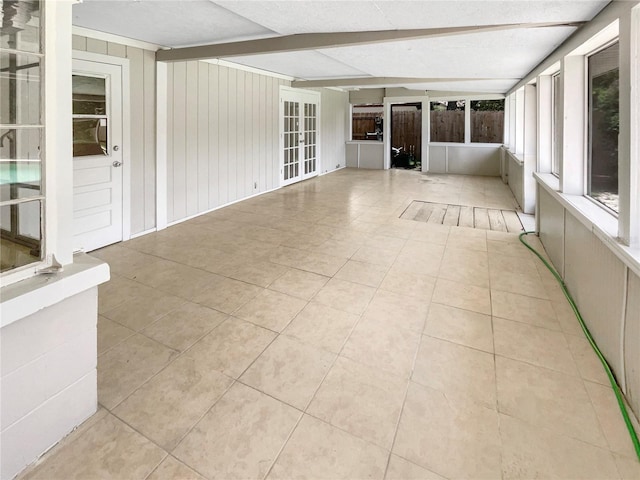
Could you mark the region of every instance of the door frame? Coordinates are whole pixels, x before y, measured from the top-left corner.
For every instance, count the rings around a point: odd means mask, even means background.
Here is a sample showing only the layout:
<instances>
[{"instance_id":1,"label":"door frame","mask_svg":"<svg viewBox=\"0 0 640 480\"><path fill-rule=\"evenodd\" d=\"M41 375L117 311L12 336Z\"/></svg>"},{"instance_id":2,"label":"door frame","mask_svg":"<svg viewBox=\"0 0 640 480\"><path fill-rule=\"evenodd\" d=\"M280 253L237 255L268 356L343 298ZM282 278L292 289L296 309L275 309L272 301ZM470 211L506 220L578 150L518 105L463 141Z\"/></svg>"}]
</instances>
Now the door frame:
<instances>
[{"instance_id":1,"label":"door frame","mask_svg":"<svg viewBox=\"0 0 640 480\"><path fill-rule=\"evenodd\" d=\"M429 167L428 162L429 157L428 153L430 120L429 109L429 96L407 96L405 97L384 97L383 101L384 115L385 120L383 126L384 169L389 169L391 164L391 105L397 104L414 103L422 103L422 145L421 158L422 172L427 172Z\"/></svg>"},{"instance_id":2,"label":"door frame","mask_svg":"<svg viewBox=\"0 0 640 480\"><path fill-rule=\"evenodd\" d=\"M131 144L130 111L130 78L129 59L82 51L73 50L72 55L72 60L80 60L117 66L121 66L122 76L121 92L122 94L122 142L121 146L122 156L122 241L131 239Z\"/></svg>"},{"instance_id":3,"label":"door frame","mask_svg":"<svg viewBox=\"0 0 640 480\"><path fill-rule=\"evenodd\" d=\"M279 91L279 111L278 122L279 126L278 143L278 154L279 162L278 166L279 174L279 187L293 184L319 175L322 170L321 143L322 134L321 113L321 91L302 89L281 85ZM302 94L315 96L317 100L317 108L316 123L317 127L316 134L316 170L315 174L302 178L296 182L284 183L282 170L284 163L284 123L283 119L284 109L284 104L283 93ZM300 167L301 177L303 176L302 171L304 167L304 160L302 156L300 159ZM300 111L304 112L303 107Z\"/></svg>"}]
</instances>

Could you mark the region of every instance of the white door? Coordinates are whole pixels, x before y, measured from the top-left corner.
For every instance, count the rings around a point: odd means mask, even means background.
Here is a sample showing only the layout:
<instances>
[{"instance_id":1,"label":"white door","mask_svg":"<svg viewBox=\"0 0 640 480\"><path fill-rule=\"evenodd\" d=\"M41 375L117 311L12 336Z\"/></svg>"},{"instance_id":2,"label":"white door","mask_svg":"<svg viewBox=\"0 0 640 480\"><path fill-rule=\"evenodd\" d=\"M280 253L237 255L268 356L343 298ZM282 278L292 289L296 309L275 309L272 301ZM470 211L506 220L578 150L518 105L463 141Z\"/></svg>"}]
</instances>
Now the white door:
<instances>
[{"instance_id":1,"label":"white door","mask_svg":"<svg viewBox=\"0 0 640 480\"><path fill-rule=\"evenodd\" d=\"M122 66L74 59L73 64L72 88L73 92L73 156L74 250L90 251L123 240L123 172L122 137Z\"/></svg>"},{"instance_id":2,"label":"white door","mask_svg":"<svg viewBox=\"0 0 640 480\"><path fill-rule=\"evenodd\" d=\"M312 177L318 174L319 106L319 93L300 90L283 90L281 91L280 106L280 141L281 163L281 185L286 185Z\"/></svg>"}]
</instances>

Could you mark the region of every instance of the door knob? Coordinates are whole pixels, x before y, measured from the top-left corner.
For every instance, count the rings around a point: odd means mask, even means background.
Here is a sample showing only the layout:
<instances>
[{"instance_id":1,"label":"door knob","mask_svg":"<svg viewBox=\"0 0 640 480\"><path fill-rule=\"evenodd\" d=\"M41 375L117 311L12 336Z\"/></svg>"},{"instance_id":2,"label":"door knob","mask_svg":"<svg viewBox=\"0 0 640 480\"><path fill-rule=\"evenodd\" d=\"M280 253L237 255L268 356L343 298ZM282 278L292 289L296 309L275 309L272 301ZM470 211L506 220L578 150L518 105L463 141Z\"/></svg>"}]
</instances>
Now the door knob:
<instances>
[{"instance_id":1,"label":"door knob","mask_svg":"<svg viewBox=\"0 0 640 480\"><path fill-rule=\"evenodd\" d=\"M120 167L122 164L122 162L118 161L114 161L112 165L115 167Z\"/></svg>"}]
</instances>

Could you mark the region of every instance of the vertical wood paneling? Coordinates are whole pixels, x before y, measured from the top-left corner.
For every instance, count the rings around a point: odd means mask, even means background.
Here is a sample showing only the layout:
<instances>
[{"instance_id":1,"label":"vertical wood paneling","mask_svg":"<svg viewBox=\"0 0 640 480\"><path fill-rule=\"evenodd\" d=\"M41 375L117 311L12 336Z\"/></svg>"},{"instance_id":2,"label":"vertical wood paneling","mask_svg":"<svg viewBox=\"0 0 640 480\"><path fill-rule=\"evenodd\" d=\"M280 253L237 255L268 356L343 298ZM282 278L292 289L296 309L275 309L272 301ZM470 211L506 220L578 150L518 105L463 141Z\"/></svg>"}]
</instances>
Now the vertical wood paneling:
<instances>
[{"instance_id":1,"label":"vertical wood paneling","mask_svg":"<svg viewBox=\"0 0 640 480\"><path fill-rule=\"evenodd\" d=\"M86 50L93 53L107 54L107 41L99 40L91 38L87 38Z\"/></svg>"},{"instance_id":2,"label":"vertical wood paneling","mask_svg":"<svg viewBox=\"0 0 640 480\"><path fill-rule=\"evenodd\" d=\"M167 130L168 134L167 143L167 169L166 173L167 179L167 220L171 221L175 218L173 206L175 194L174 191L174 177L173 173L174 155L174 133L175 129L174 124L174 89L175 85L174 78L174 63L167 63Z\"/></svg>"},{"instance_id":3,"label":"vertical wood paneling","mask_svg":"<svg viewBox=\"0 0 640 480\"><path fill-rule=\"evenodd\" d=\"M280 152L278 151L280 144L279 138L280 132L280 119L278 118L280 111L280 86L285 83L281 80L272 78L267 80L267 94L270 98L267 102L267 118L268 132L266 148L268 153L267 160L267 167L269 174L269 188L277 188L280 184ZM271 85L271 95L269 95L269 85Z\"/></svg>"},{"instance_id":4,"label":"vertical wood paneling","mask_svg":"<svg viewBox=\"0 0 640 480\"><path fill-rule=\"evenodd\" d=\"M198 176L197 181L198 211L204 211L208 209L209 197L209 141L208 137L209 133L209 71L208 64L202 62L198 62L198 87L197 110L198 150L197 154L198 160Z\"/></svg>"},{"instance_id":5,"label":"vertical wood paneling","mask_svg":"<svg viewBox=\"0 0 640 480\"><path fill-rule=\"evenodd\" d=\"M130 75L130 121L131 141L130 150L131 206L131 232L143 231L145 223L144 216L144 208L137 208L144 200L144 191L140 186L144 185L144 142L140 140L144 139L144 98L143 93L144 77L143 50L132 47L126 47L126 54L130 61L129 71Z\"/></svg>"},{"instance_id":6,"label":"vertical wood paneling","mask_svg":"<svg viewBox=\"0 0 640 480\"><path fill-rule=\"evenodd\" d=\"M197 62L188 62L186 68L186 105L185 112L186 120L185 143L185 178L186 200L186 212L187 216L195 215L198 211L198 194L197 190L198 180L198 100L198 80L199 78Z\"/></svg>"},{"instance_id":7,"label":"vertical wood paneling","mask_svg":"<svg viewBox=\"0 0 640 480\"><path fill-rule=\"evenodd\" d=\"M559 273L564 277L564 217L565 213L564 208L549 195L543 188L539 188L539 198L538 202L539 208L540 238L554 266Z\"/></svg>"},{"instance_id":8,"label":"vertical wood paneling","mask_svg":"<svg viewBox=\"0 0 640 480\"><path fill-rule=\"evenodd\" d=\"M229 201L233 201L237 199L237 186L238 182L237 177L237 146L236 142L237 134L237 119L238 115L236 90L237 84L237 70L233 69L228 69L229 95L227 116L229 127L227 134L229 139L228 144L228 197Z\"/></svg>"},{"instance_id":9,"label":"vertical wood paneling","mask_svg":"<svg viewBox=\"0 0 640 480\"><path fill-rule=\"evenodd\" d=\"M168 165L169 169L167 181L170 191L168 200L172 206L169 221L173 222L252 195L279 185L279 86L287 82L270 77L202 62L176 62L170 65L172 74L169 89L170 112Z\"/></svg>"},{"instance_id":10,"label":"vertical wood paneling","mask_svg":"<svg viewBox=\"0 0 640 480\"><path fill-rule=\"evenodd\" d=\"M228 113L229 107L228 101L229 91L229 78L228 73L229 69L225 67L219 67L219 88L218 92L219 106L219 154L218 158L219 176L219 205L229 203L229 156L228 152L229 132L229 117Z\"/></svg>"},{"instance_id":11,"label":"vertical wood paneling","mask_svg":"<svg viewBox=\"0 0 640 480\"><path fill-rule=\"evenodd\" d=\"M262 189L267 190L271 188L271 167L269 160L271 157L271 152L267 145L267 139L271 134L271 126L269 123L269 118L267 112L273 99L270 94L271 90L267 88L267 84L273 85L273 78L268 78L261 75L258 84L258 96L260 99L260 104L258 112L258 118L260 121L260 132L258 140L260 171L260 185Z\"/></svg>"},{"instance_id":12,"label":"vertical wood paneling","mask_svg":"<svg viewBox=\"0 0 640 480\"><path fill-rule=\"evenodd\" d=\"M141 205L132 202L131 208L132 212L140 208L144 208L144 225L142 229L131 229L135 233L154 228L156 224L156 87L156 71L155 52L143 50L144 80L142 91L144 98L144 137L143 141L144 155L144 180L142 184L144 189ZM133 192L140 188L141 184L132 182L132 199ZM140 140L132 139L132 143Z\"/></svg>"},{"instance_id":13,"label":"vertical wood paneling","mask_svg":"<svg viewBox=\"0 0 640 480\"><path fill-rule=\"evenodd\" d=\"M219 195L219 140L218 133L219 125L218 100L219 86L219 67L216 65L209 65L209 96L208 100L209 108L209 160L209 176L208 180L209 186L209 209L214 208L220 204Z\"/></svg>"},{"instance_id":14,"label":"vertical wood paneling","mask_svg":"<svg viewBox=\"0 0 640 480\"><path fill-rule=\"evenodd\" d=\"M319 171L325 173L335 170L337 165L341 167L345 166L346 158L346 154L345 147L348 133L346 127L346 120L349 109L349 97L347 92L341 92L325 89L321 89L320 121L321 125L320 134L320 166Z\"/></svg>"},{"instance_id":15,"label":"vertical wood paneling","mask_svg":"<svg viewBox=\"0 0 640 480\"><path fill-rule=\"evenodd\" d=\"M251 121L252 136L251 143L251 161L253 172L253 181L258 183L258 187L253 189L253 194L264 189L261 178L260 157L261 153L260 148L260 136L263 126L260 120L260 76L255 74L251 74Z\"/></svg>"},{"instance_id":16,"label":"vertical wood paneling","mask_svg":"<svg viewBox=\"0 0 640 480\"><path fill-rule=\"evenodd\" d=\"M248 184L246 173L244 149L245 135L245 126L244 122L246 113L245 110L245 80L246 72L242 71L237 71L236 86L236 110L237 114L236 121L236 173L237 185L236 198L243 198L250 194L251 190L247 188Z\"/></svg>"},{"instance_id":17,"label":"vertical wood paneling","mask_svg":"<svg viewBox=\"0 0 640 480\"><path fill-rule=\"evenodd\" d=\"M254 182L257 181L256 171L254 171L253 151L254 147L253 142L254 121L253 116L253 86L254 74L248 71L245 76L245 110L244 114L245 126L245 153L244 151L247 181L249 182L249 188L247 192L251 194L258 190L254 186Z\"/></svg>"},{"instance_id":18,"label":"vertical wood paneling","mask_svg":"<svg viewBox=\"0 0 640 480\"><path fill-rule=\"evenodd\" d=\"M186 151L186 63L174 63L174 93L173 102L174 106L173 117L173 184L174 194L173 205L174 215L169 221L173 221L186 217L186 167L185 163Z\"/></svg>"},{"instance_id":19,"label":"vertical wood paneling","mask_svg":"<svg viewBox=\"0 0 640 480\"><path fill-rule=\"evenodd\" d=\"M640 417L640 342L637 340L640 339L640 278L629 270L628 275L628 287L624 340L626 396L636 416Z\"/></svg>"},{"instance_id":20,"label":"vertical wood paneling","mask_svg":"<svg viewBox=\"0 0 640 480\"><path fill-rule=\"evenodd\" d=\"M73 35L72 38L72 48L73 50L82 51L86 51L87 47L87 38L82 36L77 35Z\"/></svg>"},{"instance_id":21,"label":"vertical wood paneling","mask_svg":"<svg viewBox=\"0 0 640 480\"><path fill-rule=\"evenodd\" d=\"M567 213L565 223L565 281L580 310L585 322L617 377L623 378L621 347L623 296L626 271L622 263L598 238L571 215Z\"/></svg>"},{"instance_id":22,"label":"vertical wood paneling","mask_svg":"<svg viewBox=\"0 0 640 480\"><path fill-rule=\"evenodd\" d=\"M127 50L131 48L120 44L109 42L107 44L107 55L112 56L124 58L128 57L127 56Z\"/></svg>"}]
</instances>

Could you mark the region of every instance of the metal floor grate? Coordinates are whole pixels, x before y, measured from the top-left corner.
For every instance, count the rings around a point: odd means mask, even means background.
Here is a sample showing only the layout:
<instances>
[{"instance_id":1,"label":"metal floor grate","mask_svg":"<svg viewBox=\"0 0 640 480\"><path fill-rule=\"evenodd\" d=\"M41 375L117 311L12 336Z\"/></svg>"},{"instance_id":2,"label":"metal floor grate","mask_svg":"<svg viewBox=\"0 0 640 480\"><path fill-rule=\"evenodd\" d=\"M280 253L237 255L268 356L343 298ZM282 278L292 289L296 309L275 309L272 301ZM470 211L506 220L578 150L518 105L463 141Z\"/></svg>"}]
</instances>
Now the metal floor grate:
<instances>
[{"instance_id":1,"label":"metal floor grate","mask_svg":"<svg viewBox=\"0 0 640 480\"><path fill-rule=\"evenodd\" d=\"M516 211L512 210L490 209L486 208L445 204L417 201L413 201L402 214L400 218L409 220L453 226L457 226L507 232L518 233L524 230L523 225Z\"/></svg>"}]
</instances>

